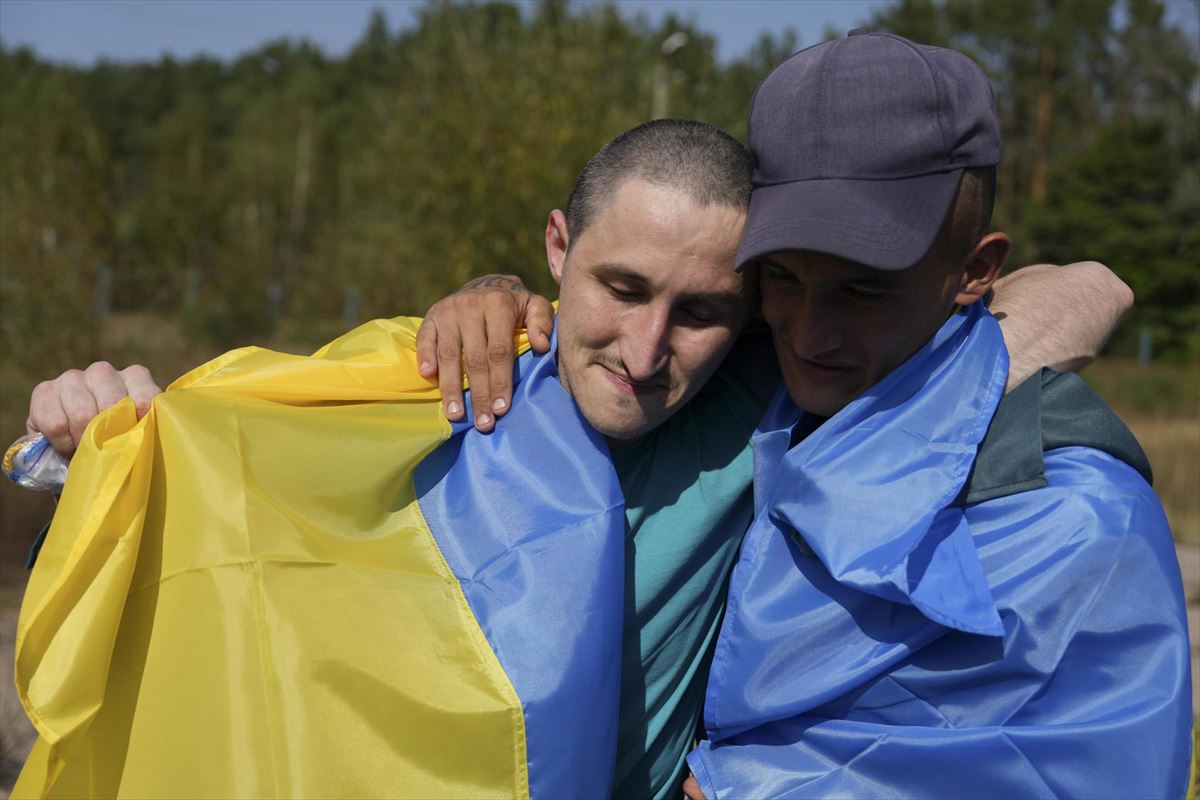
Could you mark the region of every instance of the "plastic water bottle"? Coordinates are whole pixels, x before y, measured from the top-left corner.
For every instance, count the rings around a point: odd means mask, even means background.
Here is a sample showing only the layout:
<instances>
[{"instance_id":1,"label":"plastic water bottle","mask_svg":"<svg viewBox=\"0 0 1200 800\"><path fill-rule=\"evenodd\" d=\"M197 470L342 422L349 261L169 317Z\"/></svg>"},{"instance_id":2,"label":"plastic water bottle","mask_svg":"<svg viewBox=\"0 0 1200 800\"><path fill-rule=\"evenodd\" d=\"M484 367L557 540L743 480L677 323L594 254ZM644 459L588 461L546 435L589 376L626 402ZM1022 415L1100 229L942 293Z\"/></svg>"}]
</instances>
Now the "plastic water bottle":
<instances>
[{"instance_id":1,"label":"plastic water bottle","mask_svg":"<svg viewBox=\"0 0 1200 800\"><path fill-rule=\"evenodd\" d=\"M2 469L5 475L16 484L28 489L61 492L66 480L69 459L53 449L48 441L43 435L24 435L9 446L3 455Z\"/></svg>"}]
</instances>

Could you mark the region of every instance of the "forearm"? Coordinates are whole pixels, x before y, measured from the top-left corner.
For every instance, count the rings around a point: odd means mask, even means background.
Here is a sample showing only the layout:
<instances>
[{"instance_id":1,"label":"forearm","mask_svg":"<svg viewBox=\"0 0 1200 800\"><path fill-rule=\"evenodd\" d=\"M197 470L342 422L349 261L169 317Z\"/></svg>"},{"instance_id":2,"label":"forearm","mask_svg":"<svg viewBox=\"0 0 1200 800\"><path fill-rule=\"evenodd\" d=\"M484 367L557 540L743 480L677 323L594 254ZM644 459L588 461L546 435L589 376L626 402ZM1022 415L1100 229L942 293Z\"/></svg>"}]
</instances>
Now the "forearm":
<instances>
[{"instance_id":1,"label":"forearm","mask_svg":"<svg viewBox=\"0 0 1200 800\"><path fill-rule=\"evenodd\" d=\"M1101 263L1090 261L1061 266L1044 264L1025 267L997 280L991 310L999 322L1010 354L1010 367L1006 390L1010 390L1047 365L1060 372L1077 370L1090 362L1098 353L1133 304L1133 294L1127 285Z\"/></svg>"}]
</instances>

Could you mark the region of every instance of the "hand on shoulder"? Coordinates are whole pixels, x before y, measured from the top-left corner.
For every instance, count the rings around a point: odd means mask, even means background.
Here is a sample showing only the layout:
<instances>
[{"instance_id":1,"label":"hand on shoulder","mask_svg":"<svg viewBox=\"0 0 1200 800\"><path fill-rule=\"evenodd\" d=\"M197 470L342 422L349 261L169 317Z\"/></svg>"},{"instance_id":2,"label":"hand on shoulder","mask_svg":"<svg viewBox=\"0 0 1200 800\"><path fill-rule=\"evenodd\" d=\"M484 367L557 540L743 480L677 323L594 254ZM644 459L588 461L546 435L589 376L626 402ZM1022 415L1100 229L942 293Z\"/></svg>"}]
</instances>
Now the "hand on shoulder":
<instances>
[{"instance_id":1,"label":"hand on shoulder","mask_svg":"<svg viewBox=\"0 0 1200 800\"><path fill-rule=\"evenodd\" d=\"M417 354L421 375L438 380L447 418L453 421L461 419L466 411L463 400L462 377L466 373L472 393L472 419L479 430L488 432L511 405L514 333L519 327L527 328L531 347L538 352L548 352L553 324L554 311L550 300L528 291L519 277L514 275L490 275L472 280L457 292L437 302L427 311L417 336Z\"/></svg>"}]
</instances>

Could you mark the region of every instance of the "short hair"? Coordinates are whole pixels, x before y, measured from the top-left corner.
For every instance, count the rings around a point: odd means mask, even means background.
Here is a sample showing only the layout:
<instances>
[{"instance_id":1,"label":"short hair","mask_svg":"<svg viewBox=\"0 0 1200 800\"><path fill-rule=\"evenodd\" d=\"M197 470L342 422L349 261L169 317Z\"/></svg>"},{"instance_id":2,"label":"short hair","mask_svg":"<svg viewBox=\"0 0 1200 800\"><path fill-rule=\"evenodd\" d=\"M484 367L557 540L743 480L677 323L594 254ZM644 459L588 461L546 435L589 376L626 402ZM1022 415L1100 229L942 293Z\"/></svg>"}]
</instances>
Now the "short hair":
<instances>
[{"instance_id":1,"label":"short hair","mask_svg":"<svg viewBox=\"0 0 1200 800\"><path fill-rule=\"evenodd\" d=\"M954 264L961 262L989 230L993 211L996 189L996 166L965 168L955 197L938 235L941 245L940 251Z\"/></svg>"},{"instance_id":2,"label":"short hair","mask_svg":"<svg viewBox=\"0 0 1200 800\"><path fill-rule=\"evenodd\" d=\"M659 119L641 124L615 137L590 159L577 178L567 203L566 218L572 245L599 215L625 180L635 178L657 185L680 190L702 205L723 205L745 211L749 205L754 159L747 149L730 135L713 126L693 120Z\"/></svg>"}]
</instances>

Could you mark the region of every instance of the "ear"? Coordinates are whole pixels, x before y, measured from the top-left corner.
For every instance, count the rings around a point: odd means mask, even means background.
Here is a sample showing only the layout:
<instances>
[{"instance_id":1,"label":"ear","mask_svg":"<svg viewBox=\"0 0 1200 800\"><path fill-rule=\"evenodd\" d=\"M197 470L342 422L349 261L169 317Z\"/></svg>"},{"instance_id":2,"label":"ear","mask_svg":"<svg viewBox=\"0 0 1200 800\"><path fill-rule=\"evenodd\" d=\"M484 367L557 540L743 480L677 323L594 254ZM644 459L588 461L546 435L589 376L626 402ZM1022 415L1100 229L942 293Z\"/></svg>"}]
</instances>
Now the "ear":
<instances>
[{"instance_id":1,"label":"ear","mask_svg":"<svg viewBox=\"0 0 1200 800\"><path fill-rule=\"evenodd\" d=\"M570 241L565 215L560 209L555 209L550 212L545 232L545 242L548 262L551 274L557 284L561 284L562 275L566 259Z\"/></svg>"},{"instance_id":2,"label":"ear","mask_svg":"<svg viewBox=\"0 0 1200 800\"><path fill-rule=\"evenodd\" d=\"M955 297L955 303L965 307L975 302L985 295L996 279L1012 247L1011 237L1001 232L992 232L982 238L968 256L962 274L958 292Z\"/></svg>"}]
</instances>

